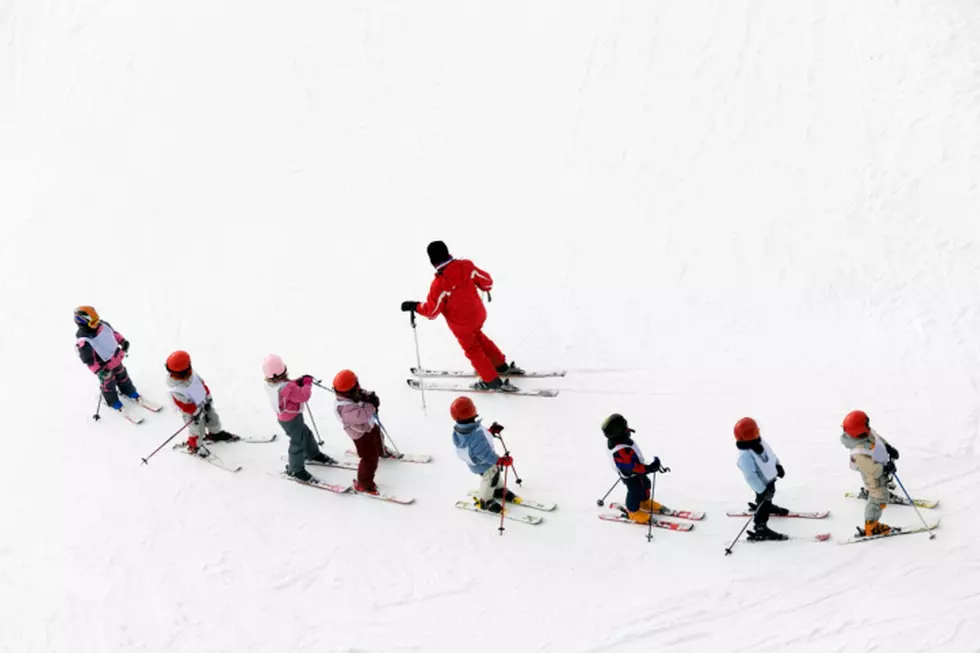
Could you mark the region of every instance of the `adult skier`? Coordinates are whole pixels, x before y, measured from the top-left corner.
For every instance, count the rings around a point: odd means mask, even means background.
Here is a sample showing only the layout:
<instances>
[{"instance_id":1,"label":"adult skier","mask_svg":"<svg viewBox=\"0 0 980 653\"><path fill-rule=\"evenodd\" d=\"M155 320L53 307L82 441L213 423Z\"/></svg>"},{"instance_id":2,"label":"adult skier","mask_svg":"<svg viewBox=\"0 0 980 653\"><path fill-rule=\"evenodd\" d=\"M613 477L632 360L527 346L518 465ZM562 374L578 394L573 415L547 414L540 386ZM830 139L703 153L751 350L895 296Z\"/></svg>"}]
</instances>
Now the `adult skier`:
<instances>
[{"instance_id":1,"label":"adult skier","mask_svg":"<svg viewBox=\"0 0 980 653\"><path fill-rule=\"evenodd\" d=\"M379 492L374 478L381 457L395 457L384 445L379 423L376 417L380 404L380 400L376 393L362 388L356 375L353 371L346 369L338 372L333 381L333 389L335 393L335 411L346 433L353 441L360 460L357 475L353 486L356 492L375 493Z\"/></svg>"},{"instance_id":2,"label":"adult skier","mask_svg":"<svg viewBox=\"0 0 980 653\"><path fill-rule=\"evenodd\" d=\"M74 310L74 320L77 326L76 339L76 349L81 360L98 378L103 399L108 407L120 413L125 413L118 391L122 392L125 397L135 403L140 403L142 399L123 364L123 360L131 344L107 322L101 319L95 308L91 306L80 306Z\"/></svg>"},{"instance_id":3,"label":"adult skier","mask_svg":"<svg viewBox=\"0 0 980 653\"><path fill-rule=\"evenodd\" d=\"M286 365L278 355L270 354L263 361L262 368L268 394L280 425L289 439L287 474L299 481L309 482L315 478L305 468L305 460L331 465L336 464L336 460L320 451L312 432L304 422L303 407L311 398L313 377L307 374L292 381L288 377Z\"/></svg>"},{"instance_id":4,"label":"adult skier","mask_svg":"<svg viewBox=\"0 0 980 653\"><path fill-rule=\"evenodd\" d=\"M513 465L511 456L497 456L491 436L500 433L504 428L495 422L488 429L482 426L475 404L469 397L461 396L454 400L450 408L450 413L455 423L453 431L453 444L459 457L464 461L471 472L482 477L478 495L474 500L480 509L499 514L503 508L497 500L512 501L516 496L508 489L504 495L501 469Z\"/></svg>"},{"instance_id":5,"label":"adult skier","mask_svg":"<svg viewBox=\"0 0 980 653\"><path fill-rule=\"evenodd\" d=\"M881 515L889 500L890 475L896 471L894 460L899 459L899 451L893 447L879 434L870 427L870 419L864 411L852 411L845 416L842 424L843 432L840 437L841 442L850 454L850 468L861 472L863 484L862 494L867 496L864 516L865 520L864 529L858 528L859 533L866 536L886 534L896 529L880 521Z\"/></svg>"},{"instance_id":6,"label":"adult skier","mask_svg":"<svg viewBox=\"0 0 980 653\"><path fill-rule=\"evenodd\" d=\"M192 368L190 356L186 351L178 350L170 354L166 360L165 367L168 374L167 383L172 399L187 421L192 422L188 428L189 435L184 444L189 452L205 457L209 454L208 449L203 446L204 442L211 442L237 440L238 437L223 430L219 416L214 408L211 393L206 383Z\"/></svg>"},{"instance_id":7,"label":"adult skier","mask_svg":"<svg viewBox=\"0 0 980 653\"><path fill-rule=\"evenodd\" d=\"M643 454L630 435L636 431L629 427L627 420L621 414L615 413L604 419L601 428L607 440L607 448L613 465L627 489L625 509L626 516L635 523L648 524L655 514L670 512L668 508L653 500L651 494L652 484L648 475L653 473L668 471L661 464L659 457L655 457L650 463L645 463Z\"/></svg>"},{"instance_id":8,"label":"adult skier","mask_svg":"<svg viewBox=\"0 0 980 653\"><path fill-rule=\"evenodd\" d=\"M773 531L767 526L770 515L787 515L789 511L773 503L777 478L784 478L785 472L777 456L768 443L761 438L759 426L754 419L747 417L741 419L735 424L734 431L736 446L740 452L737 461L737 465L751 489L756 493L755 502L749 504L749 509L754 511L754 530L747 533L750 540L782 540L789 539L786 535Z\"/></svg>"},{"instance_id":9,"label":"adult skier","mask_svg":"<svg viewBox=\"0 0 980 653\"><path fill-rule=\"evenodd\" d=\"M434 319L441 314L445 316L447 323L481 380L470 386L477 390L490 390L500 392L513 392L518 389L506 379L501 379L500 375L515 376L524 374L524 370L512 362L508 364L505 356L493 341L483 333L482 329L487 317L486 308L478 291L491 292L493 282L490 275L476 266L471 260L452 258L445 243L441 241L432 241L427 248L428 257L436 272L426 301L422 303L415 301L402 302L401 311L414 312L429 319Z\"/></svg>"}]
</instances>

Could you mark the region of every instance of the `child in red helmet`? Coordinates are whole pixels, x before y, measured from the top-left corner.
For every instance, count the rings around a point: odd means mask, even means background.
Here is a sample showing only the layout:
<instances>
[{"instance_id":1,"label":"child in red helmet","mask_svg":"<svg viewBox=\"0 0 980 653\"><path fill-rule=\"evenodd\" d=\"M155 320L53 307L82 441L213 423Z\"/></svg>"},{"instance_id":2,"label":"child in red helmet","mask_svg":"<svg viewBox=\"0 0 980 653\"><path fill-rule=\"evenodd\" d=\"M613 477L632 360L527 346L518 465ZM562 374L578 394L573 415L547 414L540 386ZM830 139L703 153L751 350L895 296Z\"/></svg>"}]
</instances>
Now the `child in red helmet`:
<instances>
[{"instance_id":1,"label":"child in red helmet","mask_svg":"<svg viewBox=\"0 0 980 653\"><path fill-rule=\"evenodd\" d=\"M784 478L785 472L777 456L768 444L761 437L759 426L754 419L747 417L739 420L734 427L736 445L740 452L737 463L751 489L756 493L755 503L749 503L750 510L754 510L754 530L747 533L750 540L786 540L788 536L771 530L768 526L769 515L786 515L789 511L772 503L777 478Z\"/></svg>"},{"instance_id":2,"label":"child in red helmet","mask_svg":"<svg viewBox=\"0 0 980 653\"><path fill-rule=\"evenodd\" d=\"M845 417L842 424L843 432L840 437L841 442L850 453L850 466L861 473L863 482L862 495L868 499L865 508L865 524L863 529L859 528L859 535L868 536L886 534L895 529L880 521L883 509L891 499L889 489L890 475L895 472L894 460L899 459L899 452L874 430L870 428L870 421L868 415L862 411L853 411Z\"/></svg>"},{"instance_id":3,"label":"child in red helmet","mask_svg":"<svg viewBox=\"0 0 980 653\"><path fill-rule=\"evenodd\" d=\"M169 355L164 366L168 373L167 384L174 402L184 415L186 420L192 422L188 428L189 436L184 444L190 452L205 457L210 453L201 441L210 442L239 440L238 436L224 431L218 414L214 409L211 393L207 385L199 375L192 369L190 356L186 351L178 350Z\"/></svg>"},{"instance_id":4,"label":"child in red helmet","mask_svg":"<svg viewBox=\"0 0 980 653\"><path fill-rule=\"evenodd\" d=\"M450 408L450 414L456 423L453 432L453 443L458 456L465 462L471 472L481 477L480 489L475 501L480 509L499 514L503 509L498 500L514 501L515 495L508 490L504 493L501 468L511 466L513 462L510 456L499 457L494 448L492 435L498 435L504 428L495 422L488 428L483 427L475 405L469 397L461 396L454 400Z\"/></svg>"},{"instance_id":5,"label":"child in red helmet","mask_svg":"<svg viewBox=\"0 0 980 653\"><path fill-rule=\"evenodd\" d=\"M669 469L662 466L659 458L655 456L652 462L645 463L642 453L630 435L636 431L629 427L627 420L621 414L615 413L606 418L601 426L603 433L607 439L607 447L613 464L627 490L625 510L628 518L635 523L648 524L655 514L663 514L667 509L661 504L653 500L651 495L652 483L648 475L657 472L665 472Z\"/></svg>"},{"instance_id":6,"label":"child in red helmet","mask_svg":"<svg viewBox=\"0 0 980 653\"><path fill-rule=\"evenodd\" d=\"M357 476L354 482L354 491L377 494L378 490L374 480L380 457L395 457L384 445L379 423L376 416L381 401L375 392L365 390L359 385L359 380L354 372L345 369L339 372L333 380L333 389L336 395L335 411L347 434L353 441L358 455L360 459Z\"/></svg>"}]
</instances>

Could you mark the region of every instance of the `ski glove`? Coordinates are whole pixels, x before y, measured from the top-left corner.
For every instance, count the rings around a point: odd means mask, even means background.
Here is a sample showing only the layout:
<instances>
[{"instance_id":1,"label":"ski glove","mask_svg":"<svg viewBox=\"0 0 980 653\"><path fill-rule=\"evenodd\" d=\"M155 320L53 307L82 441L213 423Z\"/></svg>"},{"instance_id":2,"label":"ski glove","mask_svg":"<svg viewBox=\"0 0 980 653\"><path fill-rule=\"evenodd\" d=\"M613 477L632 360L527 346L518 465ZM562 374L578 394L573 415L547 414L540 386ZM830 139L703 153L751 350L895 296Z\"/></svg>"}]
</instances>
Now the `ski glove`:
<instances>
[{"instance_id":1,"label":"ski glove","mask_svg":"<svg viewBox=\"0 0 980 653\"><path fill-rule=\"evenodd\" d=\"M645 474L663 472L669 469L662 467L659 457L655 457L652 462L645 465Z\"/></svg>"},{"instance_id":2,"label":"ski glove","mask_svg":"<svg viewBox=\"0 0 980 653\"><path fill-rule=\"evenodd\" d=\"M511 456L508 455L498 458L497 463L498 467L509 467L513 465L513 461Z\"/></svg>"},{"instance_id":3,"label":"ski glove","mask_svg":"<svg viewBox=\"0 0 980 653\"><path fill-rule=\"evenodd\" d=\"M401 305L401 311L406 312L416 312L420 302L414 301L404 301Z\"/></svg>"},{"instance_id":4,"label":"ski glove","mask_svg":"<svg viewBox=\"0 0 980 653\"><path fill-rule=\"evenodd\" d=\"M889 476L896 472L896 467L894 461L889 461L883 465L883 469L884 473Z\"/></svg>"},{"instance_id":5,"label":"ski glove","mask_svg":"<svg viewBox=\"0 0 980 653\"><path fill-rule=\"evenodd\" d=\"M363 397L363 401L371 405L377 410L380 406L380 400L376 393L372 392L364 393Z\"/></svg>"},{"instance_id":6,"label":"ski glove","mask_svg":"<svg viewBox=\"0 0 980 653\"><path fill-rule=\"evenodd\" d=\"M782 479L785 475L785 471L782 465L778 464L776 465L777 477Z\"/></svg>"},{"instance_id":7,"label":"ski glove","mask_svg":"<svg viewBox=\"0 0 980 653\"><path fill-rule=\"evenodd\" d=\"M893 447L889 444L885 443L886 450L892 460L898 460L900 456L898 450Z\"/></svg>"},{"instance_id":8,"label":"ski glove","mask_svg":"<svg viewBox=\"0 0 980 653\"><path fill-rule=\"evenodd\" d=\"M296 378L296 382L299 387L303 387L307 383L312 381L313 377L310 375L303 375L297 379Z\"/></svg>"},{"instance_id":9,"label":"ski glove","mask_svg":"<svg viewBox=\"0 0 980 653\"><path fill-rule=\"evenodd\" d=\"M113 374L113 370L106 367L104 367L98 371L97 375L100 380L104 382L110 379Z\"/></svg>"},{"instance_id":10,"label":"ski glove","mask_svg":"<svg viewBox=\"0 0 980 653\"><path fill-rule=\"evenodd\" d=\"M498 422L493 422L487 430L493 435L498 435L504 430L504 426L497 423Z\"/></svg>"},{"instance_id":11,"label":"ski glove","mask_svg":"<svg viewBox=\"0 0 980 653\"><path fill-rule=\"evenodd\" d=\"M123 351L128 353L130 345L130 343L126 340L124 338L120 344L120 347Z\"/></svg>"}]
</instances>

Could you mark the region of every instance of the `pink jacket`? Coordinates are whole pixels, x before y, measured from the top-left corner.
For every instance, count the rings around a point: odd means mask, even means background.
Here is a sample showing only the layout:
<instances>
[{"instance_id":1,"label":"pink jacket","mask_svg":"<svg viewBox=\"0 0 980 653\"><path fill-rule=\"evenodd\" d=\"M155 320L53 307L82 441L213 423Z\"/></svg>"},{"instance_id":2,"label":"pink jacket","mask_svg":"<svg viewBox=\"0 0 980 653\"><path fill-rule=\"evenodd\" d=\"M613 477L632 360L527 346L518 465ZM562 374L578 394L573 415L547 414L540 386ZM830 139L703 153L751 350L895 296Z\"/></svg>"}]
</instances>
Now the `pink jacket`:
<instances>
[{"instance_id":1,"label":"pink jacket","mask_svg":"<svg viewBox=\"0 0 980 653\"><path fill-rule=\"evenodd\" d=\"M286 382L280 385L278 391L278 398L277 417L279 421L291 421L302 412L304 404L312 397L312 376L304 376L304 383L302 387L294 380Z\"/></svg>"},{"instance_id":2,"label":"pink jacket","mask_svg":"<svg viewBox=\"0 0 980 653\"><path fill-rule=\"evenodd\" d=\"M377 412L373 405L362 402L356 402L347 398L337 397L335 409L346 433L355 441L370 432L377 426L374 418Z\"/></svg>"}]
</instances>

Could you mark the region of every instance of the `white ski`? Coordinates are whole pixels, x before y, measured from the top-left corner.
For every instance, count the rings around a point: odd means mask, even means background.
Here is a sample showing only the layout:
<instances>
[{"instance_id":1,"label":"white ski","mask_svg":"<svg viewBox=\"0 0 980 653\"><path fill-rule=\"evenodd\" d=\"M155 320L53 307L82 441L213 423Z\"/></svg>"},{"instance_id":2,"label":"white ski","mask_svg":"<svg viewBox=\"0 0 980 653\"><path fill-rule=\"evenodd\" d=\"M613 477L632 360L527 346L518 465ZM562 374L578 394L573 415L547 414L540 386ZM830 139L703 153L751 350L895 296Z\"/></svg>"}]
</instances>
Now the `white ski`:
<instances>
[{"instance_id":1,"label":"white ski","mask_svg":"<svg viewBox=\"0 0 980 653\"><path fill-rule=\"evenodd\" d=\"M545 511L554 511L557 506L555 503L545 503L536 501L519 496L515 496L515 500L508 502L509 503L531 509ZM480 493L476 490L470 490L467 496L474 497L478 497Z\"/></svg>"},{"instance_id":2,"label":"white ski","mask_svg":"<svg viewBox=\"0 0 980 653\"><path fill-rule=\"evenodd\" d=\"M425 454L416 454L404 453L399 456L391 457L382 457L380 461L387 461L413 463L426 463L431 462L432 456ZM358 457L356 450L345 450L345 455L353 457Z\"/></svg>"},{"instance_id":3,"label":"white ski","mask_svg":"<svg viewBox=\"0 0 980 653\"><path fill-rule=\"evenodd\" d=\"M475 371L455 370L442 370L411 367L410 371L414 376L421 377L475 378L479 375ZM567 370L550 370L552 371L528 372L521 374L499 374L503 378L519 379L522 378L538 378L563 377L567 374Z\"/></svg>"},{"instance_id":4,"label":"white ski","mask_svg":"<svg viewBox=\"0 0 980 653\"><path fill-rule=\"evenodd\" d=\"M545 389L529 390L519 389L512 391L482 390L473 388L466 384L458 383L425 383L424 385L417 379L406 379L407 384L414 389L419 390L423 389L427 391L441 391L463 393L469 393L503 395L547 397L555 397L560 392L556 389Z\"/></svg>"},{"instance_id":5,"label":"white ski","mask_svg":"<svg viewBox=\"0 0 980 653\"><path fill-rule=\"evenodd\" d=\"M521 522L532 525L536 525L542 523L543 519L541 517L532 515L512 515L504 508L503 515L504 519ZM460 501L455 502L456 508L472 511L500 519L501 513L495 513L479 508L473 501Z\"/></svg>"}]
</instances>

